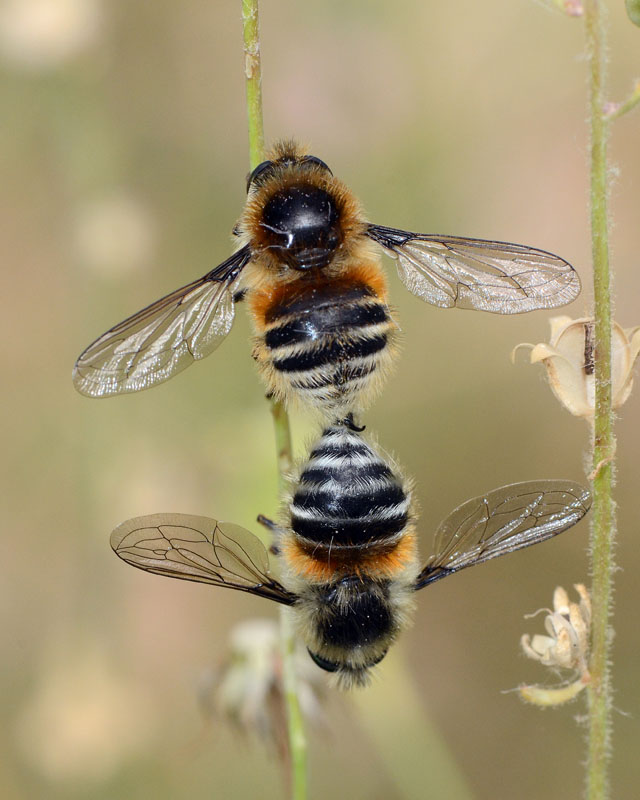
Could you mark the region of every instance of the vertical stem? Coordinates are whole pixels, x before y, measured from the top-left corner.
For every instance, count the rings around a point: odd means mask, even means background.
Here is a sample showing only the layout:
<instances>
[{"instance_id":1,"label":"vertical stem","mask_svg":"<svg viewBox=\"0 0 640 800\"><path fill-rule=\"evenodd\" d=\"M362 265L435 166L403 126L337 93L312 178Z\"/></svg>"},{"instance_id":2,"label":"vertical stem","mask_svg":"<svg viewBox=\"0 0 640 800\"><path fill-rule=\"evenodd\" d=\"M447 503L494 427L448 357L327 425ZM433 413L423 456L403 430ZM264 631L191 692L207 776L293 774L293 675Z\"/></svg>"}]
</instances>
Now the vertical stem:
<instances>
[{"instance_id":1,"label":"vertical stem","mask_svg":"<svg viewBox=\"0 0 640 800\"><path fill-rule=\"evenodd\" d=\"M250 160L250 169L255 168L264 158L264 131L263 124L261 63L259 33L258 0L242 0L245 84L246 88L249 142Z\"/></svg>"},{"instance_id":2,"label":"vertical stem","mask_svg":"<svg viewBox=\"0 0 640 800\"><path fill-rule=\"evenodd\" d=\"M284 607L281 612L281 642L283 665L284 694L287 712L288 733L291 769L291 795L294 800L304 800L307 796L307 750L303 718L298 697L294 655L295 641L289 609ZM250 160L251 170L264 160L264 135L262 105L261 66L259 31L258 0L242 0L243 32ZM273 420L277 454L279 494L286 488L288 474L292 467L292 444L288 414L282 403L270 399Z\"/></svg>"},{"instance_id":3,"label":"vertical stem","mask_svg":"<svg viewBox=\"0 0 640 800\"><path fill-rule=\"evenodd\" d=\"M290 608L283 607L280 615L282 657L283 661L283 681L287 715L290 761L291 769L291 797L295 800L305 800L307 796L307 745L304 725L304 721L297 691L297 676L295 668L295 639Z\"/></svg>"},{"instance_id":4,"label":"vertical stem","mask_svg":"<svg viewBox=\"0 0 640 800\"><path fill-rule=\"evenodd\" d=\"M584 6L590 94L589 103L591 143L590 196L595 315L595 409L593 442L594 498L591 534L593 622L590 669L591 681L588 691L589 721L587 776L587 796L589 800L600 800L608 796L608 765L610 757L611 717L611 687L608 663L612 633L610 624L614 566L615 510L612 495L613 459L615 448L611 402L611 310L607 203L608 195L607 150L608 127L604 115L605 50L603 12L600 0L585 0Z\"/></svg>"},{"instance_id":5,"label":"vertical stem","mask_svg":"<svg viewBox=\"0 0 640 800\"><path fill-rule=\"evenodd\" d=\"M279 481L279 488L280 494L287 489L287 477L290 473L293 465L292 448L292 442L289 419L288 413L282 403L271 399L270 401L274 428Z\"/></svg>"}]
</instances>

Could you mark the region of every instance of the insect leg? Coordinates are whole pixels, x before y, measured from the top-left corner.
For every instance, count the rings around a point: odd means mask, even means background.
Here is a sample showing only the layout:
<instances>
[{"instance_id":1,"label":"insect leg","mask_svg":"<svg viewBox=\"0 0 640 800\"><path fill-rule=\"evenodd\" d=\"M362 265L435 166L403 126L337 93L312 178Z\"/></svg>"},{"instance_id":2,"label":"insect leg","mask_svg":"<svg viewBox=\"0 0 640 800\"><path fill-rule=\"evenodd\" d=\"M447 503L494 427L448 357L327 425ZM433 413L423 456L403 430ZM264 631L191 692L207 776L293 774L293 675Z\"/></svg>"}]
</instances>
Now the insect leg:
<instances>
[{"instance_id":1,"label":"insect leg","mask_svg":"<svg viewBox=\"0 0 640 800\"><path fill-rule=\"evenodd\" d=\"M349 412L346 417L341 420L337 420L337 424L343 425L352 431L357 432L361 432L365 430L366 426L359 426L355 423L354 418L353 412Z\"/></svg>"},{"instance_id":2,"label":"insect leg","mask_svg":"<svg viewBox=\"0 0 640 800\"><path fill-rule=\"evenodd\" d=\"M257 521L271 532L275 539L280 537L285 533L284 529L268 518L261 514L257 516ZM274 555L280 555L280 548L274 543L270 546L269 551Z\"/></svg>"}]
</instances>

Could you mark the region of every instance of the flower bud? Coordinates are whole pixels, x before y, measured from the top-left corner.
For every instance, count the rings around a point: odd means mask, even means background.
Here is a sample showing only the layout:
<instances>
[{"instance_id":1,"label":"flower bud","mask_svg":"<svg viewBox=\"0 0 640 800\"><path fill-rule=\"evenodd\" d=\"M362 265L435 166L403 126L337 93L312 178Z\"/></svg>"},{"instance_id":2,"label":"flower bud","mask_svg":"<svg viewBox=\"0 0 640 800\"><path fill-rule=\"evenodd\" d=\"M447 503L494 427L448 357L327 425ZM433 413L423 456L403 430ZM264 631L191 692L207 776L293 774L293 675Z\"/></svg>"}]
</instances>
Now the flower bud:
<instances>
[{"instance_id":1,"label":"flower bud","mask_svg":"<svg viewBox=\"0 0 640 800\"><path fill-rule=\"evenodd\" d=\"M547 5L551 6L568 16L575 17L579 17L584 15L584 10L582 0L546 0Z\"/></svg>"}]
</instances>

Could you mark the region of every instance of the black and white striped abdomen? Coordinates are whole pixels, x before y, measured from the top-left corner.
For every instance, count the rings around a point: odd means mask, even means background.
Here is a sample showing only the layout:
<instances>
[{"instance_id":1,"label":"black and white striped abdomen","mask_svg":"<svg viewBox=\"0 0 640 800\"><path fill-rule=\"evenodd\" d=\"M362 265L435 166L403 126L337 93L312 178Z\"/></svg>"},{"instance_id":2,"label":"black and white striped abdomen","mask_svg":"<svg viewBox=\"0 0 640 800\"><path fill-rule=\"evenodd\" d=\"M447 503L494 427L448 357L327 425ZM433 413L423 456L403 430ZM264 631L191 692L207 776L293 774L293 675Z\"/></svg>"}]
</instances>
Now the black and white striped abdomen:
<instances>
[{"instance_id":1,"label":"black and white striped abdomen","mask_svg":"<svg viewBox=\"0 0 640 800\"><path fill-rule=\"evenodd\" d=\"M312 545L317 556L324 547L331 548L392 547L401 537L410 520L410 492L390 467L359 434L343 426L335 425L326 429L313 449L296 485L290 505L290 528L295 536Z\"/></svg>"},{"instance_id":2,"label":"black and white striped abdomen","mask_svg":"<svg viewBox=\"0 0 640 800\"><path fill-rule=\"evenodd\" d=\"M387 307L367 286L362 285L344 289L329 285L294 297L273 307L266 316L266 325L262 340L255 353L270 386L279 397L286 398L295 395L306 404L310 404L335 417L354 409L358 410L367 402L366 396L387 369L392 358L392 345L396 327Z\"/></svg>"}]
</instances>

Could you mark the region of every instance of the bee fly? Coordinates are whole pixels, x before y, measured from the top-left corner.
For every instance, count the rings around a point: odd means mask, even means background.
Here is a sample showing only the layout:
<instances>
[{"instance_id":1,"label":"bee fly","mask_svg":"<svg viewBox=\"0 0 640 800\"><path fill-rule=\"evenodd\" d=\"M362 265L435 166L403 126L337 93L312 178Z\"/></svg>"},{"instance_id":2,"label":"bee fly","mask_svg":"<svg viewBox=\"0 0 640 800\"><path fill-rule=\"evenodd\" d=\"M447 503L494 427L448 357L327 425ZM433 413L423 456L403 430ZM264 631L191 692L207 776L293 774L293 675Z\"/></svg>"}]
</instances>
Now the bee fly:
<instances>
[{"instance_id":1,"label":"bee fly","mask_svg":"<svg viewBox=\"0 0 640 800\"><path fill-rule=\"evenodd\" d=\"M127 521L114 530L110 542L117 555L131 565L153 573L245 591L292 607L297 630L316 665L335 675L338 687L367 686L371 669L382 660L393 642L411 620L416 591L463 569L541 542L569 529L586 514L592 501L589 492L571 480L539 480L504 486L463 503L444 520L437 530L433 554L424 565L419 559L416 524L409 483L401 477L396 466L348 425L336 424L326 428L294 482L281 525L258 517L274 536L274 551L279 568L279 580L272 575L266 549L257 537L237 525L184 514L156 514Z\"/></svg>"},{"instance_id":2,"label":"bee fly","mask_svg":"<svg viewBox=\"0 0 640 800\"><path fill-rule=\"evenodd\" d=\"M234 231L238 245L233 255L202 277L179 288L110 329L85 349L76 362L72 378L79 392L96 398L143 390L168 379L217 348L232 327L235 302L246 297L255 330L254 356L269 393L286 402L297 400L318 411L328 421L364 409L376 393L396 354L397 325L389 309L386 279L380 263L379 248L396 259L399 276L409 291L433 305L511 314L561 306L578 297L581 282L573 267L560 257L535 248L495 241L417 233L368 223L356 198L319 158L307 154L293 142L279 142L267 160L255 168L247 180L247 201Z\"/></svg>"}]
</instances>

